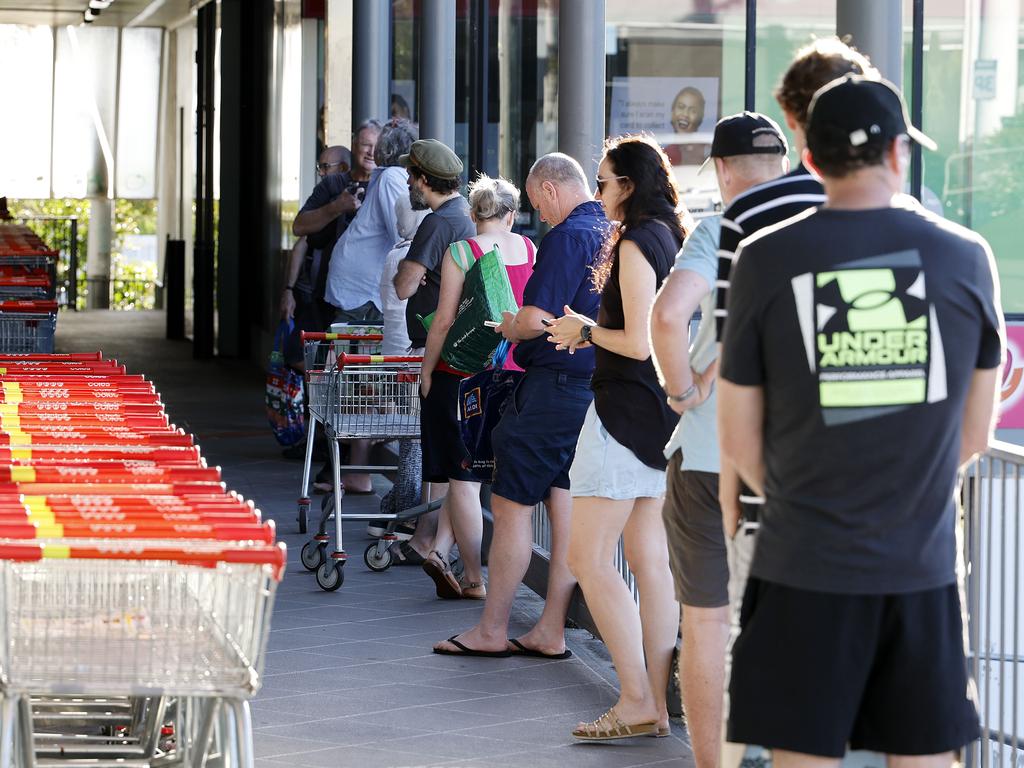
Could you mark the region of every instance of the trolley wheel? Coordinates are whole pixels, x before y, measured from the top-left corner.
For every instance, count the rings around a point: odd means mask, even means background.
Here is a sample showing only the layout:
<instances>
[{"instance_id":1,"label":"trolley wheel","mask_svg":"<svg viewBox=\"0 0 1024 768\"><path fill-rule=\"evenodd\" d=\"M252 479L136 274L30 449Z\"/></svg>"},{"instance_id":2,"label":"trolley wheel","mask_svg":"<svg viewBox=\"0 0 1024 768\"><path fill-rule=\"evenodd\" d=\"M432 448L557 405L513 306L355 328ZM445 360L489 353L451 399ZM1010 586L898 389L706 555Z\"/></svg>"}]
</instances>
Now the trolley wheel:
<instances>
[{"instance_id":1,"label":"trolley wheel","mask_svg":"<svg viewBox=\"0 0 1024 768\"><path fill-rule=\"evenodd\" d=\"M382 555L377 555L378 547L377 541L368 545L364 552L363 558L366 565L371 571L378 572L386 571L392 564L392 554L390 548L385 548Z\"/></svg>"},{"instance_id":2,"label":"trolley wheel","mask_svg":"<svg viewBox=\"0 0 1024 768\"><path fill-rule=\"evenodd\" d=\"M303 565L308 571L315 572L324 562L326 558L325 552L326 544L315 540L310 540L303 546L300 554L300 558Z\"/></svg>"},{"instance_id":3,"label":"trolley wheel","mask_svg":"<svg viewBox=\"0 0 1024 768\"><path fill-rule=\"evenodd\" d=\"M308 515L310 508L310 504L308 500L301 500L298 505L298 514L297 518L298 524L298 531L301 535L307 533Z\"/></svg>"},{"instance_id":4,"label":"trolley wheel","mask_svg":"<svg viewBox=\"0 0 1024 768\"><path fill-rule=\"evenodd\" d=\"M326 591L335 591L343 585L344 577L343 564L337 562L333 560L329 559L320 565L316 572L316 580L319 587Z\"/></svg>"}]
</instances>

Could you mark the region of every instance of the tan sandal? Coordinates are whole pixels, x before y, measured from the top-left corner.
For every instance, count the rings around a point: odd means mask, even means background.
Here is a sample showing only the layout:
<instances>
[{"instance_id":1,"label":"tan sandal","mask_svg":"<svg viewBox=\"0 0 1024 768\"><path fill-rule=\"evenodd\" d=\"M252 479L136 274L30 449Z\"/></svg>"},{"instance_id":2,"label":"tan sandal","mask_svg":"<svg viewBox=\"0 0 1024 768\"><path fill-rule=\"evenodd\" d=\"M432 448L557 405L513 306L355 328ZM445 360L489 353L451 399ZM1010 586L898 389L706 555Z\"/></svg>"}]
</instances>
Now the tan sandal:
<instances>
[{"instance_id":1,"label":"tan sandal","mask_svg":"<svg viewBox=\"0 0 1024 768\"><path fill-rule=\"evenodd\" d=\"M655 721L635 724L627 724L622 721L615 712L613 707L596 720L577 728L572 731L572 736L580 740L599 741L604 741L641 736L656 736L659 731L658 725Z\"/></svg>"},{"instance_id":2,"label":"tan sandal","mask_svg":"<svg viewBox=\"0 0 1024 768\"><path fill-rule=\"evenodd\" d=\"M487 595L485 583L481 582L464 582L460 584L461 590L462 599L485 600Z\"/></svg>"},{"instance_id":3,"label":"tan sandal","mask_svg":"<svg viewBox=\"0 0 1024 768\"><path fill-rule=\"evenodd\" d=\"M435 583L437 597L444 599L458 599L463 597L462 589L457 579L452 572L445 558L438 551L431 551L424 560L422 568Z\"/></svg>"}]
</instances>

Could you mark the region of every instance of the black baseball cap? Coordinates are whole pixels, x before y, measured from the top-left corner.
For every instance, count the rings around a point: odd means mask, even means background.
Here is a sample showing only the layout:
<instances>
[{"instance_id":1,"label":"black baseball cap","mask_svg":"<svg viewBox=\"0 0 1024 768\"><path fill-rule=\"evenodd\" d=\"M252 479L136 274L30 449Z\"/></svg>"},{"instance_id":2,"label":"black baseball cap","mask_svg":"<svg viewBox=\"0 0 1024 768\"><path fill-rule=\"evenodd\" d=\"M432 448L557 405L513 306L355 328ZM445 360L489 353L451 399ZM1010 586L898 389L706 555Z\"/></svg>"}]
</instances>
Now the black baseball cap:
<instances>
[{"instance_id":1,"label":"black baseball cap","mask_svg":"<svg viewBox=\"0 0 1024 768\"><path fill-rule=\"evenodd\" d=\"M938 146L933 140L912 125L900 92L892 83L882 79L874 79L860 75L846 75L827 84L816 92L809 105L806 133L808 146L813 154L815 145L844 141L854 148L873 141L888 141L905 134L917 143L934 151Z\"/></svg>"},{"instance_id":2,"label":"black baseball cap","mask_svg":"<svg viewBox=\"0 0 1024 768\"><path fill-rule=\"evenodd\" d=\"M701 172L711 162L711 158L718 157L722 158L745 155L764 154L787 155L788 145L781 129L777 123L767 116L756 112L745 111L720 119L715 127L710 154L701 167ZM775 140L767 142L758 139L768 136Z\"/></svg>"}]
</instances>

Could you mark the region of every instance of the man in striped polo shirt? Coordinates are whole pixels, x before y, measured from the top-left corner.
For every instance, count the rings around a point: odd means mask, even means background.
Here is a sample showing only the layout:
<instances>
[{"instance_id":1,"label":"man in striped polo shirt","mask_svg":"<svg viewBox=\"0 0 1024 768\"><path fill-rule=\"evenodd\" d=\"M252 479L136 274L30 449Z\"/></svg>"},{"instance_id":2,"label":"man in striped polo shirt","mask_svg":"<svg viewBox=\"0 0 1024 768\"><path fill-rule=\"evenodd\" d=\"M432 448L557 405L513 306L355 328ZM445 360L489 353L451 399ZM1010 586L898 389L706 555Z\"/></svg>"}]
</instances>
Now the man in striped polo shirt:
<instances>
[{"instance_id":1,"label":"man in striped polo shirt","mask_svg":"<svg viewBox=\"0 0 1024 768\"><path fill-rule=\"evenodd\" d=\"M717 340L721 341L726 316L730 274L740 241L765 227L777 224L825 201L822 184L801 164L783 177L754 186L731 201L721 217L715 316ZM793 133L796 156L800 158L806 145L805 132L809 105L815 92L824 85L847 74L859 74L874 78L881 77L865 56L836 38L823 38L812 42L798 51L775 93L776 98L783 111L786 124ZM727 535L735 535L742 514L748 519L756 517L750 505L741 509L739 477L728 461L722 461L719 482L719 493Z\"/></svg>"}]
</instances>

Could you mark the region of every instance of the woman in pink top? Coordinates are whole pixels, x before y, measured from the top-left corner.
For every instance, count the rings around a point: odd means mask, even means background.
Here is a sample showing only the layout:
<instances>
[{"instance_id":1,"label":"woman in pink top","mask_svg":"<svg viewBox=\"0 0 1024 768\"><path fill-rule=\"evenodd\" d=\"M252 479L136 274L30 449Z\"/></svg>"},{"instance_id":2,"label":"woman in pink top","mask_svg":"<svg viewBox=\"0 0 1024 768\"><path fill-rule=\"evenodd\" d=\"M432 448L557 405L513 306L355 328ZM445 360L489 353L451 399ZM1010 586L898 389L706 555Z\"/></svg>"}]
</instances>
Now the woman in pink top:
<instances>
[{"instance_id":1,"label":"woman in pink top","mask_svg":"<svg viewBox=\"0 0 1024 768\"><path fill-rule=\"evenodd\" d=\"M441 351L448 331L454 321L462 294L466 272L472 264L458 258L457 249L449 248L443 259L439 301L427 339L422 369L421 393L423 397L421 428L424 482L449 484L448 492L440 513L436 537L423 567L436 583L438 597L482 599L486 596L481 563L482 515L479 497L480 484L462 464L468 457L462 441L457 417L458 385L465 374L453 369L441 360ZM522 304L523 291L533 269L535 248L531 240L511 232L519 205L520 191L507 180L481 175L469 188L469 203L478 234L467 241L475 259L496 248L503 259L517 303ZM462 583L451 572L447 555L456 541L465 566ZM509 353L504 368L517 369Z\"/></svg>"}]
</instances>

